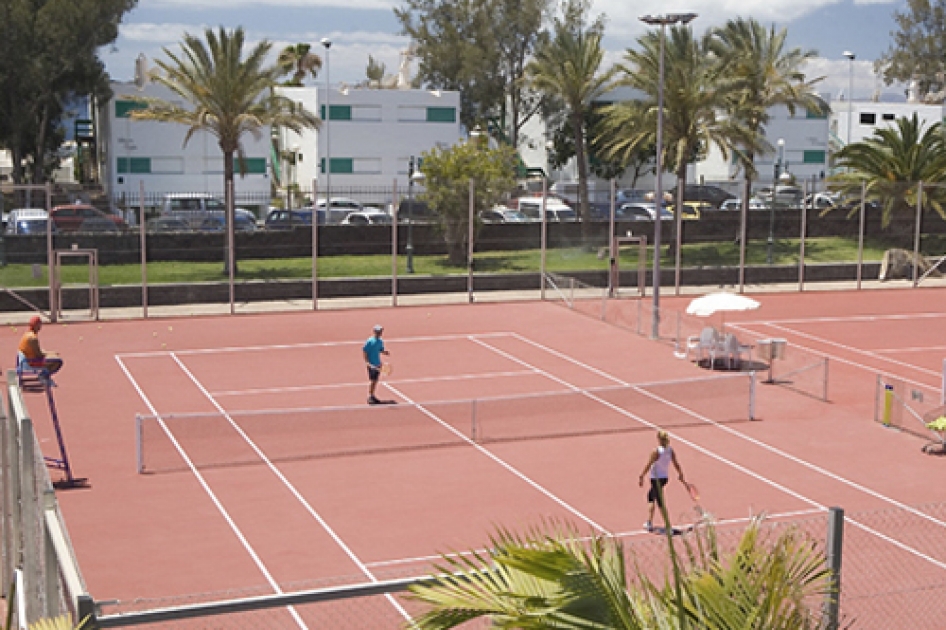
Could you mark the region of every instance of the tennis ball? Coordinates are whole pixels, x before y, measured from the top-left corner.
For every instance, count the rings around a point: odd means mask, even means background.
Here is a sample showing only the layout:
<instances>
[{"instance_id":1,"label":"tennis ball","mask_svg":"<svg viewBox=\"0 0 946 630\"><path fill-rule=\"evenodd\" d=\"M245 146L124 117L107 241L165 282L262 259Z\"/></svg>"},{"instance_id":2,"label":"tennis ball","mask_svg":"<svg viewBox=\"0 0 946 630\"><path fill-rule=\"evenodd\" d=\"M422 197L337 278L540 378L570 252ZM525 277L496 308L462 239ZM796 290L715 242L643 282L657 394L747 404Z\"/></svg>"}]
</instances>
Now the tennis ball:
<instances>
[{"instance_id":1,"label":"tennis ball","mask_svg":"<svg viewBox=\"0 0 946 630\"><path fill-rule=\"evenodd\" d=\"M428 319L429 318L431 317L431 313L428 312L427 315Z\"/></svg>"},{"instance_id":2,"label":"tennis ball","mask_svg":"<svg viewBox=\"0 0 946 630\"><path fill-rule=\"evenodd\" d=\"M158 335L157 331L154 331L153 334L154 337L157 337Z\"/></svg>"},{"instance_id":3,"label":"tennis ball","mask_svg":"<svg viewBox=\"0 0 946 630\"><path fill-rule=\"evenodd\" d=\"M168 326L168 331L173 331L173 327L172 326Z\"/></svg>"},{"instance_id":4,"label":"tennis ball","mask_svg":"<svg viewBox=\"0 0 946 630\"><path fill-rule=\"evenodd\" d=\"M162 348L166 348L166 343L162 343L161 346Z\"/></svg>"},{"instance_id":5,"label":"tennis ball","mask_svg":"<svg viewBox=\"0 0 946 630\"><path fill-rule=\"evenodd\" d=\"M81 335L78 339L80 342L83 341L83 337Z\"/></svg>"}]
</instances>

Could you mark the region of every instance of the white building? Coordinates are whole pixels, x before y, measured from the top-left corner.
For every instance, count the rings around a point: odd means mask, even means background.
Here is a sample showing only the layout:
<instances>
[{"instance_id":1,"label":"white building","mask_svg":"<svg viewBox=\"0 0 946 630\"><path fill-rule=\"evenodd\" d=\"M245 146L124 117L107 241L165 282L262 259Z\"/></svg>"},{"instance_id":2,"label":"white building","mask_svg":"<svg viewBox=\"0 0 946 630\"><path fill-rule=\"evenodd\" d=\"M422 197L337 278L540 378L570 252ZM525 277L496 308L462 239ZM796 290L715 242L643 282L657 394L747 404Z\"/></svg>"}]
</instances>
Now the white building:
<instances>
[{"instance_id":1,"label":"white building","mask_svg":"<svg viewBox=\"0 0 946 630\"><path fill-rule=\"evenodd\" d=\"M223 157L216 138L207 132L197 131L184 146L188 126L171 123L132 120L129 113L144 106L131 99L136 96L154 97L181 103L179 97L160 85L147 84L141 90L133 83L112 83L113 98L99 107L96 134L99 140L99 159L102 184L112 199L137 199L142 183L147 194L170 192L200 192L223 196L224 182ZM246 175L236 175L234 187L238 198L259 197L264 204L270 193L270 160L271 144L269 128L264 128L258 139L247 133L243 139Z\"/></svg>"},{"instance_id":2,"label":"white building","mask_svg":"<svg viewBox=\"0 0 946 630\"><path fill-rule=\"evenodd\" d=\"M833 113L830 128L832 146L838 149L853 142L859 142L871 137L878 128L892 127L897 119L911 116L916 113L924 129L935 123L943 122L944 106L940 104L927 104L916 102L837 101L831 103Z\"/></svg>"},{"instance_id":3,"label":"white building","mask_svg":"<svg viewBox=\"0 0 946 630\"><path fill-rule=\"evenodd\" d=\"M359 88L332 85L327 100L325 87L279 88L279 92L317 113L323 121L320 131L306 130L300 135L283 129L279 142L283 155L284 183L295 183L305 190L311 189L313 179L317 179L320 190L330 187L334 194L350 195L357 194L357 188L390 188L397 180L399 189L407 185L409 159L435 147L448 148L466 138L459 120L460 108L460 93L455 91ZM286 153L296 155L294 170L291 158L287 159ZM326 160L331 167L326 171Z\"/></svg>"}]
</instances>

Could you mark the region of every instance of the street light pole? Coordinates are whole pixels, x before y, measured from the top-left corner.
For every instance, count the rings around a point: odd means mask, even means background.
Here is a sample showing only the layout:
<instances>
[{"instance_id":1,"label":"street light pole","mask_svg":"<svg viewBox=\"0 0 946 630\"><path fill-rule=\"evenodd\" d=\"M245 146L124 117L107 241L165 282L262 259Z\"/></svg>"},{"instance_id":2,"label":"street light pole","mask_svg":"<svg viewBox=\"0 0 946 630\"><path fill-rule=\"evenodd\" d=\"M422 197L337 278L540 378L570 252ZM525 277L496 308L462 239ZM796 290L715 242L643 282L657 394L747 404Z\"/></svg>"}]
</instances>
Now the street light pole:
<instances>
[{"instance_id":1,"label":"street light pole","mask_svg":"<svg viewBox=\"0 0 946 630\"><path fill-rule=\"evenodd\" d=\"M847 135L846 140L846 145L851 144L851 133L853 113L853 89L854 67L855 54L850 51L844 51L843 55L849 60L849 88L847 97L848 103Z\"/></svg>"},{"instance_id":2,"label":"street light pole","mask_svg":"<svg viewBox=\"0 0 946 630\"><path fill-rule=\"evenodd\" d=\"M412 155L409 160L408 177L408 219L407 240L405 249L407 257L407 273L414 274L413 257L412 219L413 209L413 194L415 167L415 159Z\"/></svg>"},{"instance_id":3,"label":"street light pole","mask_svg":"<svg viewBox=\"0 0 946 630\"><path fill-rule=\"evenodd\" d=\"M654 233L653 288L652 338L659 338L660 274L661 222L662 224L661 212L663 205L662 176L663 168L662 156L663 148L663 112L664 90L664 61L665 29L666 25L687 24L698 16L694 13L675 13L662 15L646 15L639 18L644 23L653 26L660 26L659 46L657 112L655 192L654 202L656 207Z\"/></svg>"},{"instance_id":4,"label":"street light pole","mask_svg":"<svg viewBox=\"0 0 946 630\"><path fill-rule=\"evenodd\" d=\"M323 38L319 41L325 49L325 69L326 83L324 128L325 126L325 159L326 191L326 217L328 217L331 209L330 200L331 191L330 178L331 169L330 160L331 153L330 146L330 84L329 61L329 50L332 44L331 40L327 38ZM314 200L315 207L317 207L317 200Z\"/></svg>"},{"instance_id":5,"label":"street light pole","mask_svg":"<svg viewBox=\"0 0 946 630\"><path fill-rule=\"evenodd\" d=\"M777 142L778 148L778 153L777 158L774 164L774 176L772 188L772 200L770 206L770 217L769 230L767 244L767 262L769 265L773 264L774 254L775 222L777 198L777 188L779 179L781 174L784 146L785 142L783 138L779 138Z\"/></svg>"}]
</instances>

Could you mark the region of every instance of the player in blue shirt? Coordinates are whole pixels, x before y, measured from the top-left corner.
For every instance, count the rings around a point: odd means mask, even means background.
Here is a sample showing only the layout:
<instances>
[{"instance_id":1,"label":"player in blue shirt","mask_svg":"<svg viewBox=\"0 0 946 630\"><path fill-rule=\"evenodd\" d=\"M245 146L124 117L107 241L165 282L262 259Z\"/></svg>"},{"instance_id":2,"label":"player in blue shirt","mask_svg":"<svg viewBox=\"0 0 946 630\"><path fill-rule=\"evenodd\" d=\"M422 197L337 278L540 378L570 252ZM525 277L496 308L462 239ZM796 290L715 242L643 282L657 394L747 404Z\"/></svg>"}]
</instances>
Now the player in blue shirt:
<instances>
[{"instance_id":1,"label":"player in blue shirt","mask_svg":"<svg viewBox=\"0 0 946 630\"><path fill-rule=\"evenodd\" d=\"M381 402L376 398L375 393L380 374L381 366L381 354L388 355L389 353L384 347L382 338L383 328L380 324L373 327L373 334L366 342L363 347L363 354L367 367L369 383L368 398L368 404L378 404Z\"/></svg>"}]
</instances>

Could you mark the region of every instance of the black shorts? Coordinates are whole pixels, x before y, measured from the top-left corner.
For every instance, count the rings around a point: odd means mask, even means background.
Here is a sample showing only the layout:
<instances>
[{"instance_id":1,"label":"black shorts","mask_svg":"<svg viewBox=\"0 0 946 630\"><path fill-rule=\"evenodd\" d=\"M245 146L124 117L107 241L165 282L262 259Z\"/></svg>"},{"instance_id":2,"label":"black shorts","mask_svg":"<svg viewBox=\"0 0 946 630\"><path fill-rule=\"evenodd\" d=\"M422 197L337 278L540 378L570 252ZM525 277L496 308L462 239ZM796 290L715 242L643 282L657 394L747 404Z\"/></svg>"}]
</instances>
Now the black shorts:
<instances>
[{"instance_id":1,"label":"black shorts","mask_svg":"<svg viewBox=\"0 0 946 630\"><path fill-rule=\"evenodd\" d=\"M380 374L380 369L368 366L367 369L369 381L378 381Z\"/></svg>"},{"instance_id":2,"label":"black shorts","mask_svg":"<svg viewBox=\"0 0 946 630\"><path fill-rule=\"evenodd\" d=\"M651 478L651 486L647 496L648 503L656 502L659 507L663 508L664 506L662 499L663 494L662 490L668 483L668 478ZM658 483L661 490L662 491L658 492Z\"/></svg>"}]
</instances>

